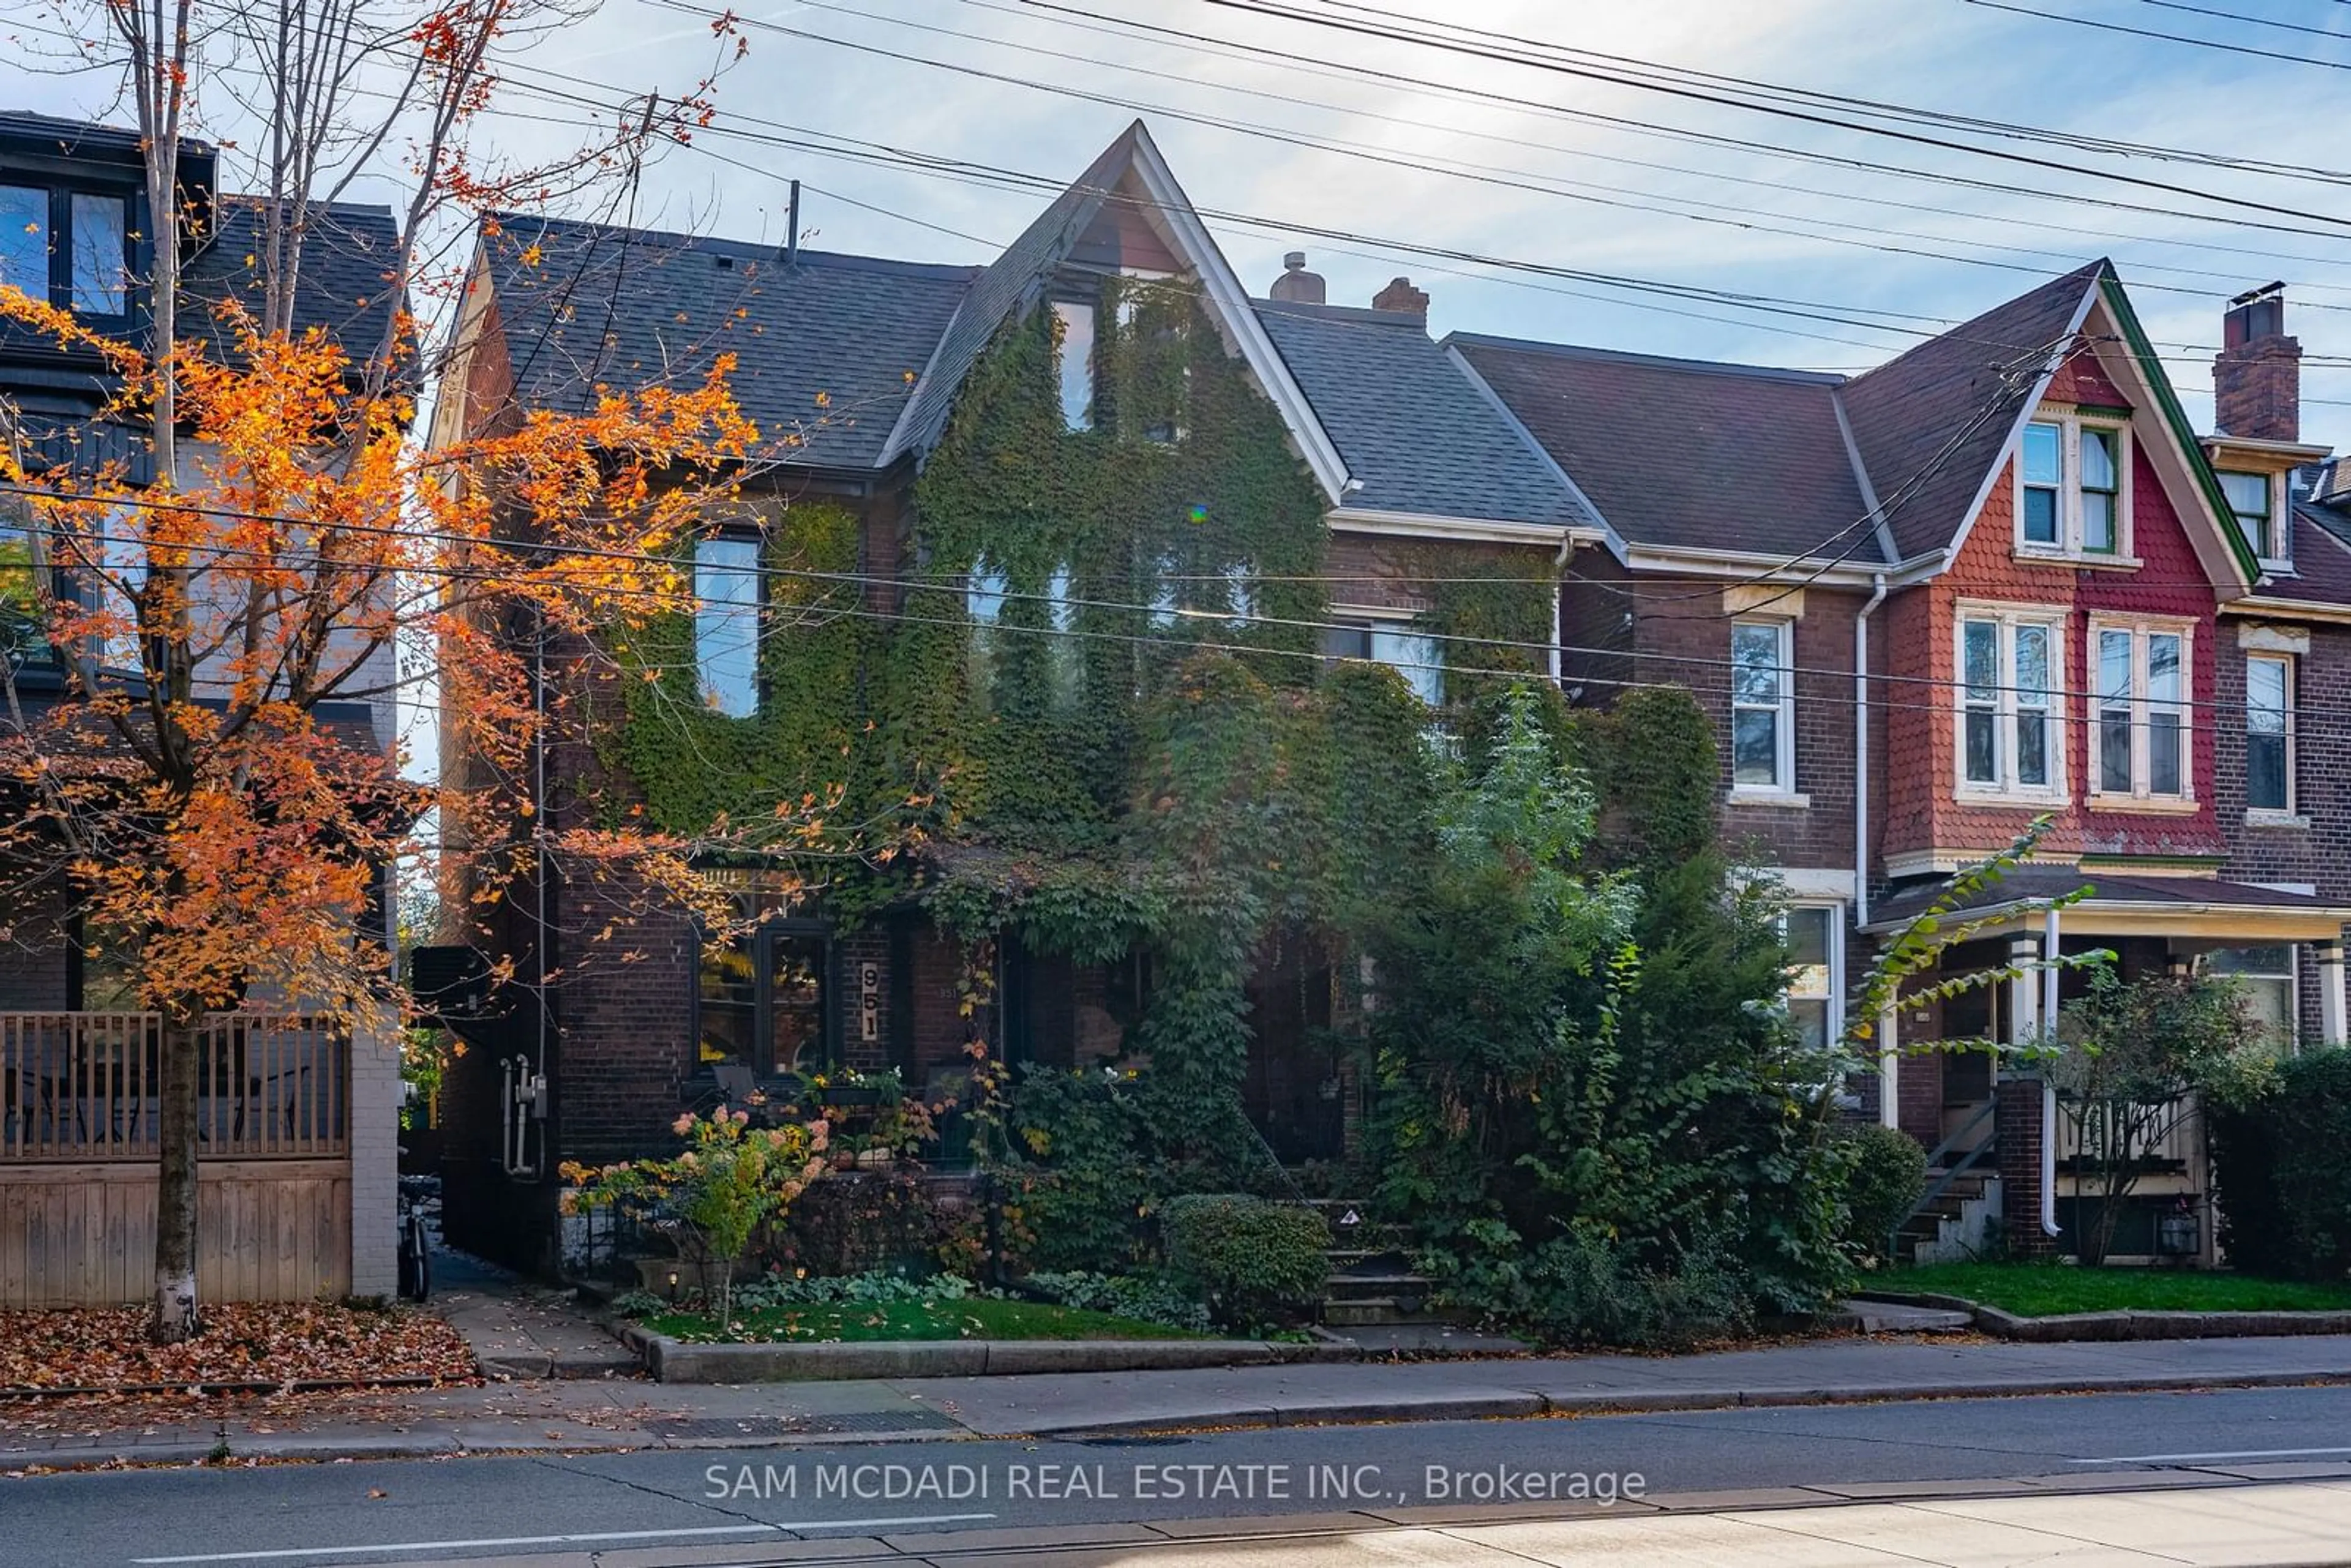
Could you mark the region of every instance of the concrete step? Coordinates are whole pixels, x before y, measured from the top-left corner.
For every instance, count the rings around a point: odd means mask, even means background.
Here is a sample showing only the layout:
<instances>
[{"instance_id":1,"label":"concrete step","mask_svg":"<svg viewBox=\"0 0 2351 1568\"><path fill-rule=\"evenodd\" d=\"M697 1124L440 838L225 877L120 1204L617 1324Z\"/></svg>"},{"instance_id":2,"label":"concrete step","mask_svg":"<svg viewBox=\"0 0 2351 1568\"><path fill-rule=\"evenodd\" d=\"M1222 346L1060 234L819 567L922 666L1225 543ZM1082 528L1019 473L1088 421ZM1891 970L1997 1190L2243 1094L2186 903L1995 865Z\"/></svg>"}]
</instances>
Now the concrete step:
<instances>
[{"instance_id":1,"label":"concrete step","mask_svg":"<svg viewBox=\"0 0 2351 1568\"><path fill-rule=\"evenodd\" d=\"M1428 1308L1421 1298L1376 1297L1359 1299L1325 1301L1322 1311L1322 1322L1333 1328L1443 1324L1450 1321L1443 1312Z\"/></svg>"},{"instance_id":2,"label":"concrete step","mask_svg":"<svg viewBox=\"0 0 2351 1568\"><path fill-rule=\"evenodd\" d=\"M1395 1298L1423 1299L1434 1291L1433 1282L1424 1276L1411 1273L1372 1273L1368 1274L1337 1274L1331 1277L1325 1288L1325 1301L1353 1301Z\"/></svg>"}]
</instances>

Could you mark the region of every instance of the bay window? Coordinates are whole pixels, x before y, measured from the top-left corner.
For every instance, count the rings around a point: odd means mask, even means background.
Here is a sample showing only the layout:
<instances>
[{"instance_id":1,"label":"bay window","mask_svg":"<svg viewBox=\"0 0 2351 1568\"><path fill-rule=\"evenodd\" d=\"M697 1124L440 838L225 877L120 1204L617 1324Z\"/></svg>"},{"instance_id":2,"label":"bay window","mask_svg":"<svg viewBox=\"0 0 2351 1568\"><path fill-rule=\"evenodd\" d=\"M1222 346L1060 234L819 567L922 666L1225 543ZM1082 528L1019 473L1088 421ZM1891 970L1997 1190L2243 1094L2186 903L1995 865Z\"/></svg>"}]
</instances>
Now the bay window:
<instances>
[{"instance_id":1,"label":"bay window","mask_svg":"<svg viewBox=\"0 0 2351 1568\"><path fill-rule=\"evenodd\" d=\"M2123 625L2094 622L2091 631L2090 661L2095 678L2095 793L2110 798L2187 803L2192 800L2191 738L2188 723L2189 632L2184 625Z\"/></svg>"},{"instance_id":2,"label":"bay window","mask_svg":"<svg viewBox=\"0 0 2351 1568\"><path fill-rule=\"evenodd\" d=\"M1786 620L1739 620L1732 623L1732 781L1734 792L1792 793L1794 789L1794 749L1792 666L1792 622Z\"/></svg>"},{"instance_id":3,"label":"bay window","mask_svg":"<svg viewBox=\"0 0 2351 1568\"><path fill-rule=\"evenodd\" d=\"M2059 789L2062 772L2057 622L2041 612L1963 607L1959 622L1959 701L1958 746L1962 788L1970 793L2043 796Z\"/></svg>"}]
</instances>

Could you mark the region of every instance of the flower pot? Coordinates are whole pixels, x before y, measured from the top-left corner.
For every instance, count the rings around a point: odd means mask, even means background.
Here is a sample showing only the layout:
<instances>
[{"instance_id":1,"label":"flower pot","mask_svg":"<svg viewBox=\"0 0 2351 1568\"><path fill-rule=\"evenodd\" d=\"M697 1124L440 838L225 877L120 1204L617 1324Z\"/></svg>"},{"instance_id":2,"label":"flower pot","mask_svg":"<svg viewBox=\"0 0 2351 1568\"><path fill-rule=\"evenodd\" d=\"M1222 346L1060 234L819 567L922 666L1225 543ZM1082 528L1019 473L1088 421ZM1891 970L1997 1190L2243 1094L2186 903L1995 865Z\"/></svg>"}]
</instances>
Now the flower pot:
<instances>
[{"instance_id":1,"label":"flower pot","mask_svg":"<svg viewBox=\"0 0 2351 1568\"><path fill-rule=\"evenodd\" d=\"M858 1152L853 1164L859 1168L872 1170L889 1169L894 1163L894 1153L888 1148L875 1147Z\"/></svg>"}]
</instances>

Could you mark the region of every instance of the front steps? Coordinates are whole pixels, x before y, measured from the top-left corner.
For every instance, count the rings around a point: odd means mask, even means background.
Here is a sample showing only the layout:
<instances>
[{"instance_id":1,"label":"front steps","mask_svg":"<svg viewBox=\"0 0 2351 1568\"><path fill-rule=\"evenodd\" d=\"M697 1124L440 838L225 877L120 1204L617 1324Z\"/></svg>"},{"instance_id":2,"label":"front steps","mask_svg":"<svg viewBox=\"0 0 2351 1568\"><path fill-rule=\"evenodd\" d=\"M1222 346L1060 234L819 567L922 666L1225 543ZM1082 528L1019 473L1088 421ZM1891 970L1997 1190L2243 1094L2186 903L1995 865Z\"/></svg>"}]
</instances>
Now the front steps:
<instances>
[{"instance_id":1,"label":"front steps","mask_svg":"<svg viewBox=\"0 0 2351 1568\"><path fill-rule=\"evenodd\" d=\"M1361 1199L1309 1200L1323 1215L1333 1240L1327 1252L1332 1270L1322 1310L1322 1322L1336 1330L1441 1326L1453 1322L1453 1317L1431 1305L1435 1283L1412 1269L1402 1228L1371 1219L1371 1205Z\"/></svg>"},{"instance_id":2,"label":"front steps","mask_svg":"<svg viewBox=\"0 0 2351 1568\"><path fill-rule=\"evenodd\" d=\"M1970 1261L1984 1256L1991 1238L1997 1229L2002 1201L2001 1179L1980 1170L1958 1177L1930 1203L1905 1221L1896 1239L1895 1261L1914 1264ZM1930 1183L1942 1179L1939 1172L1930 1174Z\"/></svg>"}]
</instances>

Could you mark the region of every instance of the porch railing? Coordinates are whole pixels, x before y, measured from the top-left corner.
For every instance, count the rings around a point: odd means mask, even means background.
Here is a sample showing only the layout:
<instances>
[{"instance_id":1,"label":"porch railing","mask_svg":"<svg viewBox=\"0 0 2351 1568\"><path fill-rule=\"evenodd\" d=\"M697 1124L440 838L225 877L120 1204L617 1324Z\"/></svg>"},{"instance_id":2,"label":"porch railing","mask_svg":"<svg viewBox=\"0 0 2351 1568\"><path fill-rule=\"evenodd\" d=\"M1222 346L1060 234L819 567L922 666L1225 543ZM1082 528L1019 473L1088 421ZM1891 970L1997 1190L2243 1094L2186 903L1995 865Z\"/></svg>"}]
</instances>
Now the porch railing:
<instances>
[{"instance_id":1,"label":"porch railing","mask_svg":"<svg viewBox=\"0 0 2351 1568\"><path fill-rule=\"evenodd\" d=\"M143 1012L0 1012L0 1162L138 1160L158 1155L162 1037L161 1016ZM348 1152L348 1051L341 1032L313 1020L281 1015L222 1014L208 1019L196 1033L199 1154L209 1158L321 1157Z\"/></svg>"},{"instance_id":2,"label":"porch railing","mask_svg":"<svg viewBox=\"0 0 2351 1568\"><path fill-rule=\"evenodd\" d=\"M2191 1094L2166 1103L2158 1115L2163 1119L2155 1124L2155 1136L2133 1150L2134 1163L2143 1171L2193 1171L2201 1142L2200 1107ZM2074 1114L2062 1112L2058 1118L2056 1156L2060 1171L2077 1173L2097 1166L2108 1146L2120 1135L2095 1108L2081 1124Z\"/></svg>"}]
</instances>

